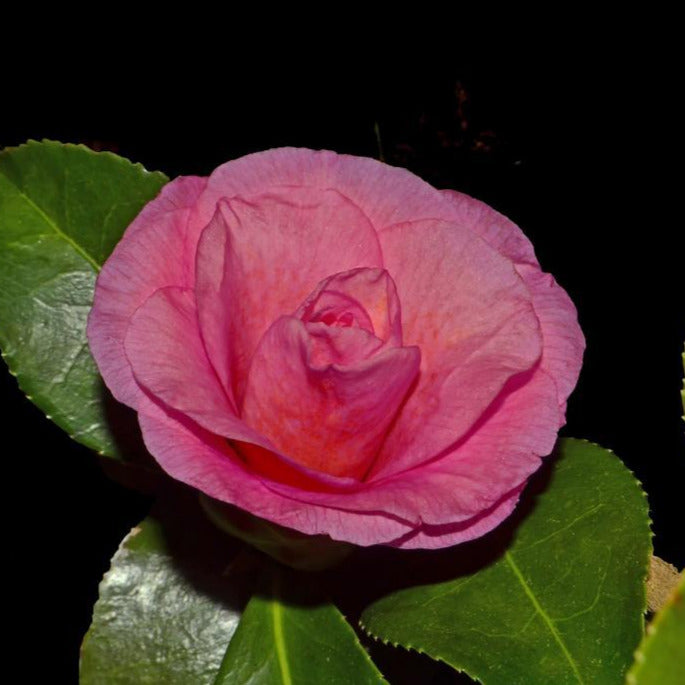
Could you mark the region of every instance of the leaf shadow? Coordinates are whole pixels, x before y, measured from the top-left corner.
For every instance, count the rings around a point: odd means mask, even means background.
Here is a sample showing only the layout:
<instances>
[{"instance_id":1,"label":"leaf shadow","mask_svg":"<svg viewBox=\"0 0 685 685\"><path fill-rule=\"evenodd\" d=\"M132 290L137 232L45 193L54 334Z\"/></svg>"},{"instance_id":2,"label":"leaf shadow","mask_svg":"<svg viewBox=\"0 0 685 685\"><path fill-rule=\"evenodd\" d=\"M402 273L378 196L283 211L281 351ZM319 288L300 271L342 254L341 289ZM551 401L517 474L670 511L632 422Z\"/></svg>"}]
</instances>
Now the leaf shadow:
<instances>
[{"instance_id":1,"label":"leaf shadow","mask_svg":"<svg viewBox=\"0 0 685 685\"><path fill-rule=\"evenodd\" d=\"M143 440L136 412L114 398L102 379L99 379L99 393L109 431L113 438L118 458L103 455L99 455L100 466L108 477L121 485L147 495L153 495L158 492L168 478L148 451Z\"/></svg>"},{"instance_id":2,"label":"leaf shadow","mask_svg":"<svg viewBox=\"0 0 685 685\"><path fill-rule=\"evenodd\" d=\"M183 485L166 479L152 513L162 524L170 551L180 571L201 591L223 601L237 601L242 607L251 594L272 595L271 580L275 571L280 574L279 601L294 606L312 606L332 600L354 626L363 610L374 601L405 588L449 581L472 574L496 562L512 544L519 526L535 511L538 496L546 490L550 482L556 457L552 454L530 480L513 514L494 530L476 540L440 550L404 550L381 546L359 548L338 566L319 572L293 570L283 565L214 526L203 511L193 490Z\"/></svg>"},{"instance_id":3,"label":"leaf shadow","mask_svg":"<svg viewBox=\"0 0 685 685\"><path fill-rule=\"evenodd\" d=\"M135 411L115 399L101 378L99 378L99 388L100 402L104 408L105 418L114 440L117 451L123 458L127 462L139 463L148 466L152 459L145 447Z\"/></svg>"},{"instance_id":4,"label":"leaf shadow","mask_svg":"<svg viewBox=\"0 0 685 685\"><path fill-rule=\"evenodd\" d=\"M494 530L475 540L439 550L404 550L380 546L359 550L339 567L328 572L327 581L338 605L344 608L346 615L356 620L367 606L382 597L406 588L450 581L473 574L491 565L501 558L514 541L518 528L535 510L538 498L549 487L557 455L553 453L529 481L514 512Z\"/></svg>"},{"instance_id":5,"label":"leaf shadow","mask_svg":"<svg viewBox=\"0 0 685 685\"><path fill-rule=\"evenodd\" d=\"M167 479L158 493L151 515L160 522L168 551L176 569L195 590L235 612L241 612L253 591L255 580L254 566L251 554L246 551L244 544L215 527L202 510L196 491L180 483Z\"/></svg>"}]
</instances>

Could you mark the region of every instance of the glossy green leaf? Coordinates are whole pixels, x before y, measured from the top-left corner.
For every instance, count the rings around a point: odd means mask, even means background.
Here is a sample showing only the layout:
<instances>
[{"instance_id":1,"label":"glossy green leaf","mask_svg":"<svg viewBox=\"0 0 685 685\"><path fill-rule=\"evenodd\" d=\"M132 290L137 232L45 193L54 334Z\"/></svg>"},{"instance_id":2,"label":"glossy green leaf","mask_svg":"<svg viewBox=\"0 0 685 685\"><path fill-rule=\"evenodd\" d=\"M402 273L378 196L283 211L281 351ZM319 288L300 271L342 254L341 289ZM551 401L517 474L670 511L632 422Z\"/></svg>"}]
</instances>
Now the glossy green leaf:
<instances>
[{"instance_id":1,"label":"glossy green leaf","mask_svg":"<svg viewBox=\"0 0 685 685\"><path fill-rule=\"evenodd\" d=\"M646 635L635 656L635 663L628 674L627 685L681 685L685 680L685 574L681 574L680 582L668 601L662 608L648 627Z\"/></svg>"},{"instance_id":2,"label":"glossy green leaf","mask_svg":"<svg viewBox=\"0 0 685 685\"><path fill-rule=\"evenodd\" d=\"M226 568L229 556L224 545L211 550L169 542L157 520L148 518L129 534L113 558L111 567L100 585L100 596L95 606L92 624L83 642L81 657L80 685L210 685L216 683L216 676L230 640L240 619L240 602L233 591L231 574L222 574L222 566ZM206 563L207 552L214 556L214 563Z\"/></svg>"},{"instance_id":3,"label":"glossy green leaf","mask_svg":"<svg viewBox=\"0 0 685 685\"><path fill-rule=\"evenodd\" d=\"M87 316L91 306L96 275L125 229L146 202L155 197L167 179L162 173L149 173L142 167L110 153L96 153L82 146L30 141L25 145L0 152L0 344L3 356L27 396L74 439L104 454L117 457L119 450L109 428L104 388L88 348L85 332Z\"/></svg>"},{"instance_id":4,"label":"glossy green leaf","mask_svg":"<svg viewBox=\"0 0 685 685\"><path fill-rule=\"evenodd\" d=\"M611 452L585 441L562 440L543 491L533 500L529 492L518 507L531 507L493 560L441 582L400 590L373 603L362 615L362 624L370 634L388 642L421 651L489 685L592 683L597 685L622 683L643 632L644 586L651 549L647 501L636 479ZM474 549L466 545L462 553L466 563ZM493 545L486 537L479 545Z\"/></svg>"},{"instance_id":5,"label":"glossy green leaf","mask_svg":"<svg viewBox=\"0 0 685 685\"><path fill-rule=\"evenodd\" d=\"M322 683L329 685L371 685L386 682L376 668L351 627L334 605L324 601L314 601L294 583L285 584L281 571L275 569L267 586L250 600L227 652L216 683L223 685L318 685ZM307 578L299 575L299 584Z\"/></svg>"}]
</instances>

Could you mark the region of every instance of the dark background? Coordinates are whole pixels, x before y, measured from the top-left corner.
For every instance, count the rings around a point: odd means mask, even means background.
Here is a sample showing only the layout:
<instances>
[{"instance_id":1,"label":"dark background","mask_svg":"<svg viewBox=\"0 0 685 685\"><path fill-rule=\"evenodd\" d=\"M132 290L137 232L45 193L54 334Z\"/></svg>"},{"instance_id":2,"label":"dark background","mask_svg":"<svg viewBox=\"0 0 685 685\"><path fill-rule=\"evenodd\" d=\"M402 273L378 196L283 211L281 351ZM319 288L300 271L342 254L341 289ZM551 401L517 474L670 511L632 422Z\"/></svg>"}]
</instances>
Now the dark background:
<instances>
[{"instance_id":1,"label":"dark background","mask_svg":"<svg viewBox=\"0 0 685 685\"><path fill-rule=\"evenodd\" d=\"M570 400L565 435L587 438L615 451L642 482L648 494L654 525L656 553L681 567L685 564L682 505L685 476L685 425L680 418L681 357L685 326L681 189L672 166L683 163L682 137L672 110L675 83L670 63L629 42L618 54L576 53L567 58L538 55L530 59L475 59L406 66L389 59L360 69L311 70L311 60L301 67L272 59L265 73L247 72L242 61L190 73L171 55L157 56L138 71L101 66L94 78L88 53L56 63L46 58L30 78L40 91L10 99L0 115L0 147L42 137L112 150L168 175L205 174L227 159L274 146L296 145L378 157L377 123L386 162L407 167L438 187L453 187L483 199L518 223L531 239L543 268L552 273L575 301L588 344L581 380ZM72 443L25 399L3 367L2 392L5 476L7 548L17 611L12 620L18 642L49 653L55 683L75 676L78 643L89 622L98 582L121 538L146 512L147 500L105 478L91 453ZM5 95L15 86L5 81Z\"/></svg>"}]
</instances>

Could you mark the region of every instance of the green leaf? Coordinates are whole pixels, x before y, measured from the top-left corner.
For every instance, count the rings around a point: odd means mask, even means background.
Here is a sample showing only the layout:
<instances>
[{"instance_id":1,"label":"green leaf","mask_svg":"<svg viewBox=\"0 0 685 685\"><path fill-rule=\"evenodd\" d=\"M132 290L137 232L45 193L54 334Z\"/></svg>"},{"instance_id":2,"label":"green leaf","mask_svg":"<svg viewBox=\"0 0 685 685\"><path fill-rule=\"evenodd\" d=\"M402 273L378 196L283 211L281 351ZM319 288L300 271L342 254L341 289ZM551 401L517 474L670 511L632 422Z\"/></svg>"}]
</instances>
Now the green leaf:
<instances>
[{"instance_id":1,"label":"green leaf","mask_svg":"<svg viewBox=\"0 0 685 685\"><path fill-rule=\"evenodd\" d=\"M253 597L247 606L220 670L216 685L236 685L249 683L253 685L316 685L323 683L330 685L360 685L385 683L351 627L332 603L312 600L298 586L298 581L288 583L287 590L280 570L274 570L268 587Z\"/></svg>"},{"instance_id":2,"label":"green leaf","mask_svg":"<svg viewBox=\"0 0 685 685\"><path fill-rule=\"evenodd\" d=\"M17 148L8 148L0 154L0 344L3 356L27 396L74 439L106 455L121 456L108 425L104 386L89 351L85 334L87 316L91 306L96 275L126 228L145 203L157 195L168 179L161 173L149 173L142 167L110 153L96 153L82 146L32 141Z\"/></svg>"},{"instance_id":3,"label":"green leaf","mask_svg":"<svg viewBox=\"0 0 685 685\"><path fill-rule=\"evenodd\" d=\"M189 547L167 539L159 522L149 517L127 536L113 558L111 568L100 585L100 597L95 606L92 624L84 640L81 654L80 685L189 685L213 684L228 644L240 618L240 600L232 595L231 577L221 573L227 562L226 544ZM205 562L207 553L215 557L213 565Z\"/></svg>"},{"instance_id":4,"label":"green leaf","mask_svg":"<svg viewBox=\"0 0 685 685\"><path fill-rule=\"evenodd\" d=\"M590 683L597 684L621 683L642 635L646 577L651 544L646 498L636 480L617 458L607 450L582 440L561 440L545 488L532 503L532 509L519 525L502 528L513 536L487 564L452 575L447 581L398 591L375 602L362 614L362 626L375 637L424 652L489 685ZM491 546L498 532L462 549L463 563L468 563L479 548ZM518 507L531 505L530 492Z\"/></svg>"},{"instance_id":5,"label":"green leaf","mask_svg":"<svg viewBox=\"0 0 685 685\"><path fill-rule=\"evenodd\" d=\"M340 612L323 598L314 575L289 572L243 550L236 556L236 541L214 528L199 512L188 508L178 499L168 500L163 524L149 517L127 536L113 558L109 572L103 578L90 629L84 639L81 652L80 685L176 685L305 684L334 683L376 684L385 682ZM267 565L266 573L256 573L255 562ZM261 575L262 585L247 603Z\"/></svg>"},{"instance_id":6,"label":"green leaf","mask_svg":"<svg viewBox=\"0 0 685 685\"><path fill-rule=\"evenodd\" d=\"M647 628L647 633L635 656L636 660L627 677L627 685L682 685L684 680L685 634L685 574L681 574L680 582L670 598Z\"/></svg>"}]
</instances>

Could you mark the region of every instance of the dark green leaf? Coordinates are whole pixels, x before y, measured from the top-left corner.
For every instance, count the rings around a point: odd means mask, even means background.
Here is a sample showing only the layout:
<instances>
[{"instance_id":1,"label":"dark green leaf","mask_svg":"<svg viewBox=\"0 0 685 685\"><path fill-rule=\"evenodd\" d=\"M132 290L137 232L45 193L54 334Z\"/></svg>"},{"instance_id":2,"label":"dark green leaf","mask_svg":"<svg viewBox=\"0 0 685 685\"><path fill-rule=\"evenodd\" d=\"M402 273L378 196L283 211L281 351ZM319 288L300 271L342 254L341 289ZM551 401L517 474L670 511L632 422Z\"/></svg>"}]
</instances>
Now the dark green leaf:
<instances>
[{"instance_id":1,"label":"dark green leaf","mask_svg":"<svg viewBox=\"0 0 685 685\"><path fill-rule=\"evenodd\" d=\"M685 680L685 574L681 574L679 585L648 627L646 635L635 656L636 660L628 675L627 681L628 685L681 685Z\"/></svg>"},{"instance_id":2,"label":"dark green leaf","mask_svg":"<svg viewBox=\"0 0 685 685\"><path fill-rule=\"evenodd\" d=\"M486 565L445 582L401 590L370 605L361 617L367 632L385 641L422 651L487 684L513 684L622 683L643 632L644 585L651 548L647 502L636 479L611 452L584 441L561 440L548 484L534 502L531 511L513 532L513 538L498 557Z\"/></svg>"},{"instance_id":3,"label":"dark green leaf","mask_svg":"<svg viewBox=\"0 0 685 685\"><path fill-rule=\"evenodd\" d=\"M228 644L240 618L240 602L231 595L232 575L221 574L220 569L228 560L217 563L227 547L218 545L216 549L178 549L168 541L159 523L149 517L129 534L113 558L111 568L100 585L100 597L95 606L92 624L84 640L81 659L81 685L213 685ZM209 553L218 560L212 569L202 561L204 553Z\"/></svg>"},{"instance_id":4,"label":"dark green leaf","mask_svg":"<svg viewBox=\"0 0 685 685\"><path fill-rule=\"evenodd\" d=\"M91 306L96 275L125 229L146 202L155 197L167 179L162 173L150 173L141 167L110 153L96 153L82 146L30 141L25 145L3 151L0 155L0 344L3 356L27 396L74 439L106 455L119 456L116 444L108 426L103 385L89 351L85 334L86 319Z\"/></svg>"},{"instance_id":5,"label":"dark green leaf","mask_svg":"<svg viewBox=\"0 0 685 685\"><path fill-rule=\"evenodd\" d=\"M280 571L275 570L268 587L252 598L247 606L220 670L216 685L320 685L378 684L386 682L382 677L359 642L355 633L335 606L325 601L312 601L304 594L293 589L293 583L284 584Z\"/></svg>"}]
</instances>

